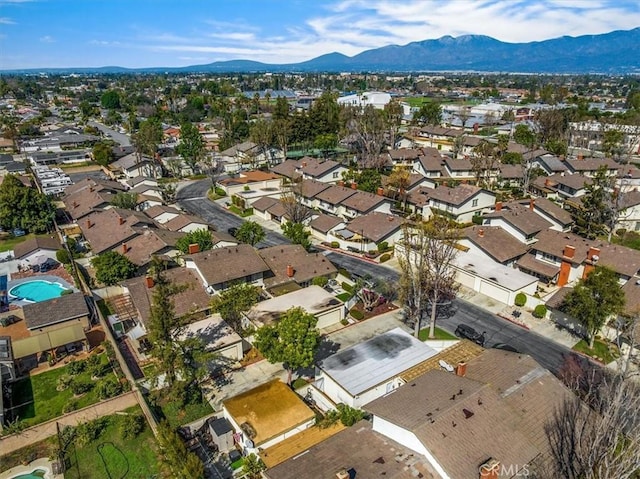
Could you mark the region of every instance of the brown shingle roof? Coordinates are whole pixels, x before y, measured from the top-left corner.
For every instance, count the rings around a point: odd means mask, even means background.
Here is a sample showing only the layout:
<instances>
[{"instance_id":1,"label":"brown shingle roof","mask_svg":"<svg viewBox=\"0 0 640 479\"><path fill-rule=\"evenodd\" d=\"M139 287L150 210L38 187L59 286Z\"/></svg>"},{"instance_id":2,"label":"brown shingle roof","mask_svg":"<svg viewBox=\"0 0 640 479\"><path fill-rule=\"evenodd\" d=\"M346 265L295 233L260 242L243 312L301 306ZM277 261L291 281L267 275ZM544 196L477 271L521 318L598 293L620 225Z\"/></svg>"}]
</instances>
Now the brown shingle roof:
<instances>
[{"instance_id":1,"label":"brown shingle roof","mask_svg":"<svg viewBox=\"0 0 640 479\"><path fill-rule=\"evenodd\" d=\"M327 188L315 195L315 198L331 205L338 205L340 204L349 197L355 194L357 190L336 185L332 185L328 188Z\"/></svg>"},{"instance_id":2,"label":"brown shingle roof","mask_svg":"<svg viewBox=\"0 0 640 479\"><path fill-rule=\"evenodd\" d=\"M119 182L108 180L103 180L91 178L85 178L72 185L67 186L64 191L65 197L85 189L93 188L97 191L103 190L110 191L114 193L121 191L126 191L127 188Z\"/></svg>"},{"instance_id":3,"label":"brown shingle roof","mask_svg":"<svg viewBox=\"0 0 640 479\"><path fill-rule=\"evenodd\" d=\"M254 183L277 179L281 177L277 174L257 170L253 171L247 171L240 174L240 176L221 180L217 183L228 186Z\"/></svg>"},{"instance_id":4,"label":"brown shingle roof","mask_svg":"<svg viewBox=\"0 0 640 479\"><path fill-rule=\"evenodd\" d=\"M265 286L270 287L292 281L299 283L303 283L311 280L316 277L332 275L337 273L337 269L324 255L316 253L309 253L300 245L281 245L258 250L258 253L273 273L275 275L265 280ZM293 268L294 274L293 278L287 277L287 268L290 264Z\"/></svg>"},{"instance_id":5,"label":"brown shingle roof","mask_svg":"<svg viewBox=\"0 0 640 479\"><path fill-rule=\"evenodd\" d=\"M292 179L296 174L296 169L299 163L295 160L288 159L281 163L272 167L271 170L272 172L277 174Z\"/></svg>"},{"instance_id":6,"label":"brown shingle roof","mask_svg":"<svg viewBox=\"0 0 640 479\"><path fill-rule=\"evenodd\" d=\"M526 236L533 235L543 230L550 228L552 224L528 208L518 203L510 203L503 206L501 211L495 211L485 215L484 218L489 219L501 219L511 225Z\"/></svg>"},{"instance_id":7,"label":"brown shingle roof","mask_svg":"<svg viewBox=\"0 0 640 479\"><path fill-rule=\"evenodd\" d=\"M99 254L116 246L120 245L138 234L133 228L131 224L114 209L94 212L88 215L81 221L78 224L85 238L91 244L91 248L94 254ZM121 218L125 223L120 224Z\"/></svg>"},{"instance_id":8,"label":"brown shingle roof","mask_svg":"<svg viewBox=\"0 0 640 479\"><path fill-rule=\"evenodd\" d=\"M66 209L74 220L77 220L88 214L96 208L103 208L109 205L115 195L109 191L101 191L93 190L90 188L85 188L65 197L64 201Z\"/></svg>"},{"instance_id":9,"label":"brown shingle roof","mask_svg":"<svg viewBox=\"0 0 640 479\"><path fill-rule=\"evenodd\" d=\"M382 196L367 192L357 191L356 193L346 198L341 204L345 207L354 210L360 213L366 213L377 207L388 200Z\"/></svg>"},{"instance_id":10,"label":"brown shingle roof","mask_svg":"<svg viewBox=\"0 0 640 479\"><path fill-rule=\"evenodd\" d=\"M617 163L613 160L609 158L583 158L585 159L566 160L565 162L571 170L578 172L583 171L587 172L594 171L598 170L602 165L608 170L617 170L621 168L621 165Z\"/></svg>"},{"instance_id":11,"label":"brown shingle roof","mask_svg":"<svg viewBox=\"0 0 640 479\"><path fill-rule=\"evenodd\" d=\"M414 161L418 159L423 153L421 149L416 149L403 148L399 149L393 149L388 152L390 158L395 161Z\"/></svg>"},{"instance_id":12,"label":"brown shingle roof","mask_svg":"<svg viewBox=\"0 0 640 479\"><path fill-rule=\"evenodd\" d=\"M302 181L301 186L301 194L304 198L308 198L310 199L315 197L321 192L325 190L332 185L314 180L308 179Z\"/></svg>"},{"instance_id":13,"label":"brown shingle roof","mask_svg":"<svg viewBox=\"0 0 640 479\"><path fill-rule=\"evenodd\" d=\"M499 263L503 263L514 260L527 253L527 247L511 235L499 227L488 226L475 226L469 227L464 230L464 235L471 242Z\"/></svg>"},{"instance_id":14,"label":"brown shingle roof","mask_svg":"<svg viewBox=\"0 0 640 479\"><path fill-rule=\"evenodd\" d=\"M543 276L552 279L558 274L560 267L552 264L537 260L534 254L524 254L516 263L516 265L523 270L532 272Z\"/></svg>"},{"instance_id":15,"label":"brown shingle roof","mask_svg":"<svg viewBox=\"0 0 640 479\"><path fill-rule=\"evenodd\" d=\"M315 158L305 157L298 160L297 170L303 174L315 178L320 177L339 167L340 164L332 160L320 160Z\"/></svg>"},{"instance_id":16,"label":"brown shingle roof","mask_svg":"<svg viewBox=\"0 0 640 479\"><path fill-rule=\"evenodd\" d=\"M565 245L574 246L575 252L572 262L577 263L582 263L586 261L587 253L590 247L594 247L600 249L598 264L609 267L619 274L630 277L635 275L640 269L640 251L619 245L610 244L600 240L588 240L571 233L566 233L550 230L546 230L541 232L537 235L538 241L534 246L536 250L553 255L559 258L563 258L563 250Z\"/></svg>"},{"instance_id":17,"label":"brown shingle roof","mask_svg":"<svg viewBox=\"0 0 640 479\"><path fill-rule=\"evenodd\" d=\"M334 216L321 213L309 223L309 227L314 229L322 233L327 233L328 231L342 223L343 221L342 219Z\"/></svg>"},{"instance_id":18,"label":"brown shingle roof","mask_svg":"<svg viewBox=\"0 0 640 479\"><path fill-rule=\"evenodd\" d=\"M267 272L269 268L253 247L246 244L239 244L236 246L231 246L198 253L185 257L185 259L191 259L195 264L209 285L213 285L236 280L255 274Z\"/></svg>"},{"instance_id":19,"label":"brown shingle roof","mask_svg":"<svg viewBox=\"0 0 640 479\"><path fill-rule=\"evenodd\" d=\"M404 222L404 219L398 216L376 212L361 216L355 218L348 223L346 229L356 234L360 234L369 240L377 243L383 240L398 230Z\"/></svg>"},{"instance_id":20,"label":"brown shingle roof","mask_svg":"<svg viewBox=\"0 0 640 479\"><path fill-rule=\"evenodd\" d=\"M14 257L17 259L21 259L39 249L46 249L54 251L61 248L61 244L56 235L50 235L48 236L35 236L15 245L13 249Z\"/></svg>"},{"instance_id":21,"label":"brown shingle roof","mask_svg":"<svg viewBox=\"0 0 640 479\"><path fill-rule=\"evenodd\" d=\"M261 197L261 198L252 203L251 205L253 209L259 211L264 212L268 210L272 206L278 202L278 200L274 198L270 197Z\"/></svg>"},{"instance_id":22,"label":"brown shingle roof","mask_svg":"<svg viewBox=\"0 0 640 479\"><path fill-rule=\"evenodd\" d=\"M470 160L445 157L444 162L450 171L472 171L472 165Z\"/></svg>"},{"instance_id":23,"label":"brown shingle roof","mask_svg":"<svg viewBox=\"0 0 640 479\"><path fill-rule=\"evenodd\" d=\"M125 255L131 262L138 266L142 266L148 264L154 255L161 255L175 248L177 240L184 236L185 233L146 228L140 229L136 229L138 235L126 241L127 252L119 251Z\"/></svg>"},{"instance_id":24,"label":"brown shingle roof","mask_svg":"<svg viewBox=\"0 0 640 479\"><path fill-rule=\"evenodd\" d=\"M479 186L465 184L461 184L453 188L446 186L439 186L439 187L429 191L429 195L431 199L444 203L458 206L464 203L480 192L482 190Z\"/></svg>"},{"instance_id":25,"label":"brown shingle roof","mask_svg":"<svg viewBox=\"0 0 640 479\"><path fill-rule=\"evenodd\" d=\"M526 207L530 207L530 201L534 201L534 211L538 210L543 213L549 216L562 225L569 225L574 222L570 213L549 199L541 197L529 200L522 200L518 203Z\"/></svg>"},{"instance_id":26,"label":"brown shingle roof","mask_svg":"<svg viewBox=\"0 0 640 479\"><path fill-rule=\"evenodd\" d=\"M206 228L207 224L204 220L196 216L187 214L181 214L176 217L168 221L163 225L167 230L174 231L178 231L187 226L191 224L197 224L202 225L202 228Z\"/></svg>"},{"instance_id":27,"label":"brown shingle roof","mask_svg":"<svg viewBox=\"0 0 640 479\"><path fill-rule=\"evenodd\" d=\"M54 324L79 318L90 315L83 293L74 293L65 295L46 301L29 304L23 307L23 312L26 326L31 330L36 329Z\"/></svg>"},{"instance_id":28,"label":"brown shingle roof","mask_svg":"<svg viewBox=\"0 0 640 479\"><path fill-rule=\"evenodd\" d=\"M208 309L211 298L205 291L195 272L187 268L173 268L163 272L167 281L174 285L184 285L185 289L176 294L172 297L174 304L176 317L181 317L190 312L200 311ZM144 277L137 277L126 281L122 285L129 290L129 295L135 307L140 315L141 320L146 324L149 318L153 296L156 287L148 288Z\"/></svg>"},{"instance_id":29,"label":"brown shingle roof","mask_svg":"<svg viewBox=\"0 0 640 479\"><path fill-rule=\"evenodd\" d=\"M163 214L168 213L178 215L182 213L180 211L172 207L164 205L155 205L145 210L144 213L150 218L155 219Z\"/></svg>"}]
</instances>

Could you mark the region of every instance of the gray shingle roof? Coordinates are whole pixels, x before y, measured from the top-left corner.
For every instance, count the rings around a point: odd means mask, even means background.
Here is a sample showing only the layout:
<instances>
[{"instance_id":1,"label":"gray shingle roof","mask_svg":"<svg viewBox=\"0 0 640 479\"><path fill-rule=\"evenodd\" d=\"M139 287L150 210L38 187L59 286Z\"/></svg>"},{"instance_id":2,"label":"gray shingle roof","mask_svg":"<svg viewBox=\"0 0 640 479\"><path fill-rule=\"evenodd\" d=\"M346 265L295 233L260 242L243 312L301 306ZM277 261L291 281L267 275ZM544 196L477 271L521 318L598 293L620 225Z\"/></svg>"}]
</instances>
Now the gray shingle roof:
<instances>
[{"instance_id":1,"label":"gray shingle roof","mask_svg":"<svg viewBox=\"0 0 640 479\"><path fill-rule=\"evenodd\" d=\"M26 305L23 308L25 323L28 329L32 330L62 322L84 317L90 315L83 293L74 293L61 296L57 298L46 301L39 302Z\"/></svg>"}]
</instances>

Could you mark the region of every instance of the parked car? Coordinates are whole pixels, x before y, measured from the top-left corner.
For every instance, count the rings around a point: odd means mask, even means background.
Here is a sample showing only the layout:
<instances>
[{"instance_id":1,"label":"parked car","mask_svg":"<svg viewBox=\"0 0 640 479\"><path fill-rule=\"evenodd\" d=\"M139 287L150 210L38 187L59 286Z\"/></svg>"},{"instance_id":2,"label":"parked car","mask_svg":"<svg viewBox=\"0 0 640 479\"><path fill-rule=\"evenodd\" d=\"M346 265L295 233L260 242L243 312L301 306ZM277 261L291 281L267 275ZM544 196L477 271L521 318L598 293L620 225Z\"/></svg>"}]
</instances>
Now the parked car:
<instances>
[{"instance_id":1,"label":"parked car","mask_svg":"<svg viewBox=\"0 0 640 479\"><path fill-rule=\"evenodd\" d=\"M486 332L479 333L472 327L465 324L459 324L454 333L456 336L470 340L483 347L485 342L486 336Z\"/></svg>"},{"instance_id":2,"label":"parked car","mask_svg":"<svg viewBox=\"0 0 640 479\"><path fill-rule=\"evenodd\" d=\"M12 233L14 237L20 237L26 235L26 232L22 229L18 228L14 228L16 229L13 229Z\"/></svg>"}]
</instances>

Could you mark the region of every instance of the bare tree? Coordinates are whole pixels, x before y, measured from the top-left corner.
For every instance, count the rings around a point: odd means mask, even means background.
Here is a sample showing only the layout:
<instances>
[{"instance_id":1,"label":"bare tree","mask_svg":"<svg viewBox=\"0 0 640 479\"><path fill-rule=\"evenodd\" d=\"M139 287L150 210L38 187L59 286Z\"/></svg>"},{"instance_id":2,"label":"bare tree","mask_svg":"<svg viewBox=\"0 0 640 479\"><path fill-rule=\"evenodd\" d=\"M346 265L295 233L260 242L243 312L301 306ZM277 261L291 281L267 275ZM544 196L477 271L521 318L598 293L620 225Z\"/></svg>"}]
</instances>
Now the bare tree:
<instances>
[{"instance_id":1,"label":"bare tree","mask_svg":"<svg viewBox=\"0 0 640 479\"><path fill-rule=\"evenodd\" d=\"M551 459L544 474L545 477L560 477L571 479L637 478L640 470L640 387L637 382L631 379L625 369L617 372L591 370L588 377L576 382L576 395L565 400L555 413L553 418L545 427L551 455Z\"/></svg>"},{"instance_id":2,"label":"bare tree","mask_svg":"<svg viewBox=\"0 0 640 479\"><path fill-rule=\"evenodd\" d=\"M476 185L483 187L488 187L492 174L497 162L497 160L493 144L486 140L482 140L478 145L473 148L473 153L470 158L470 162L476 178Z\"/></svg>"},{"instance_id":3,"label":"bare tree","mask_svg":"<svg viewBox=\"0 0 640 479\"><path fill-rule=\"evenodd\" d=\"M418 337L421 325L423 314L430 309L430 321L429 338L434 338L438 306L446 303L450 303L457 293L458 286L455 281L455 274L454 261L459 251L456 246L458 235L457 230L450 229L447 219L436 215L429 223L421 223L407 224L403 225L403 236L397 248L397 255L401 270L400 289L400 296L405 306L405 311L409 319L414 321L414 335Z\"/></svg>"},{"instance_id":4,"label":"bare tree","mask_svg":"<svg viewBox=\"0 0 640 479\"><path fill-rule=\"evenodd\" d=\"M303 181L302 177L292 179L288 182L281 185L282 192L280 198L281 203L285 209L286 215L292 223L303 223L311 217L312 211L311 209L302 204L302 193Z\"/></svg>"},{"instance_id":5,"label":"bare tree","mask_svg":"<svg viewBox=\"0 0 640 479\"><path fill-rule=\"evenodd\" d=\"M360 154L362 166L368 168L382 168L387 160L381 158L381 154L385 147L385 138L386 126L384 116L382 111L375 109L372 105L368 105L363 108L355 107L348 107L344 110L344 114L346 122L346 127L352 139L352 145Z\"/></svg>"}]
</instances>

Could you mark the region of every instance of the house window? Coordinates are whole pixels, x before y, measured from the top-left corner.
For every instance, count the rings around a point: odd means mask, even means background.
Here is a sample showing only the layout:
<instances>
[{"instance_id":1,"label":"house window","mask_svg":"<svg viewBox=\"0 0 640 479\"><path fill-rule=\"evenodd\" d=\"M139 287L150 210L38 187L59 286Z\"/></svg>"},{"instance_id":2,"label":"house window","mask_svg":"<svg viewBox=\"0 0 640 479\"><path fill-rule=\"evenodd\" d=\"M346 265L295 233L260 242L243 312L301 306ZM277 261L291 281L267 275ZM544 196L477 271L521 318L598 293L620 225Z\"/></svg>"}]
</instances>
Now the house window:
<instances>
[{"instance_id":1,"label":"house window","mask_svg":"<svg viewBox=\"0 0 640 479\"><path fill-rule=\"evenodd\" d=\"M474 199L473 201L472 199L472 207L477 207L478 205L478 199Z\"/></svg>"},{"instance_id":2,"label":"house window","mask_svg":"<svg viewBox=\"0 0 640 479\"><path fill-rule=\"evenodd\" d=\"M339 178L339 173L337 172L333 172L333 179L335 179Z\"/></svg>"},{"instance_id":3,"label":"house window","mask_svg":"<svg viewBox=\"0 0 640 479\"><path fill-rule=\"evenodd\" d=\"M546 261L554 263L558 262L556 256L548 253L544 253L544 251L541 255L541 258Z\"/></svg>"}]
</instances>

